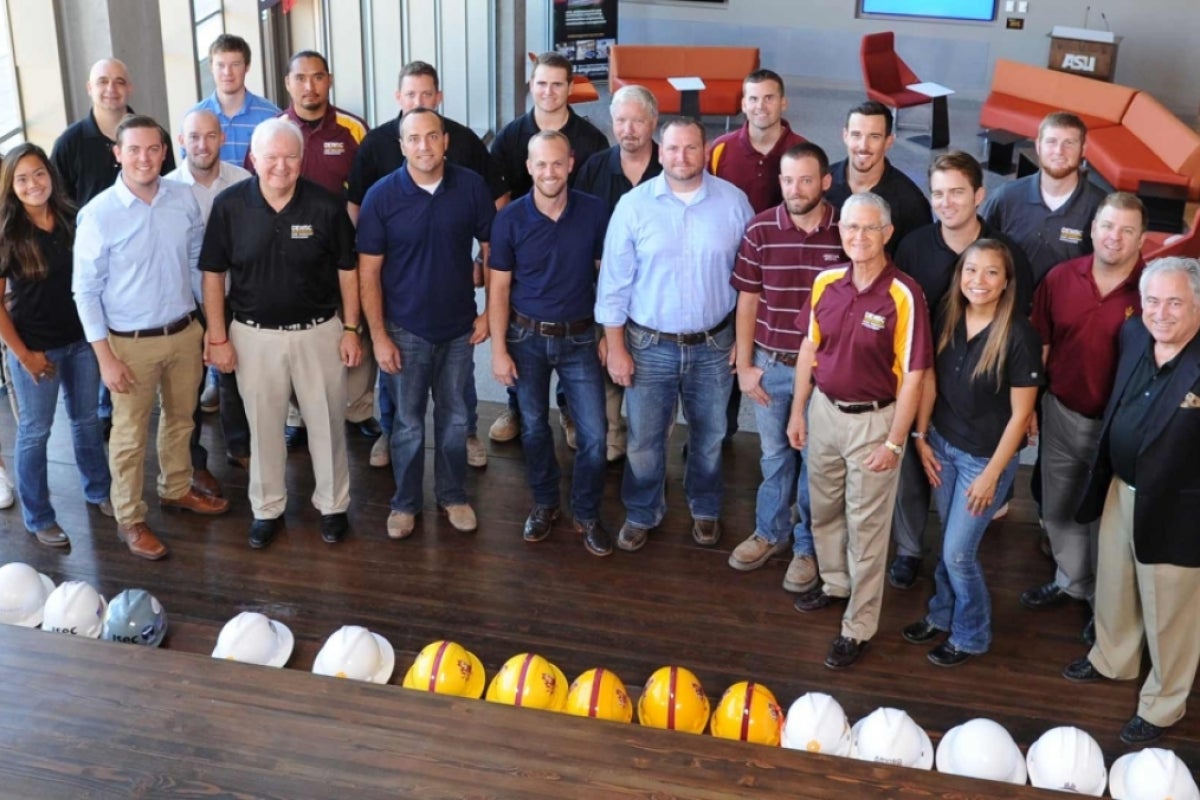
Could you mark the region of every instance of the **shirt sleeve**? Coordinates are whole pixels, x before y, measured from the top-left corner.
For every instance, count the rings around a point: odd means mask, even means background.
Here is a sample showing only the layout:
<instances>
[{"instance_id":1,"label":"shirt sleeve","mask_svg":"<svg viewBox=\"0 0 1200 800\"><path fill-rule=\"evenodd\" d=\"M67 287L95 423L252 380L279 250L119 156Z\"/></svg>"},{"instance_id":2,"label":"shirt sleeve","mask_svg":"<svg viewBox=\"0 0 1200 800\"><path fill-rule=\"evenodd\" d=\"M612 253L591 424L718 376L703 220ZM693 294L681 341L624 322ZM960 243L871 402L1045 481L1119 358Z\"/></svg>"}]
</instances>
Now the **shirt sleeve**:
<instances>
[{"instance_id":1,"label":"shirt sleeve","mask_svg":"<svg viewBox=\"0 0 1200 800\"><path fill-rule=\"evenodd\" d=\"M622 326L627 322L633 281L636 271L636 256L634 223L637 210L629 194L619 201L610 221L604 241L602 261L598 279L595 315L597 323L610 327Z\"/></svg>"},{"instance_id":2,"label":"shirt sleeve","mask_svg":"<svg viewBox=\"0 0 1200 800\"><path fill-rule=\"evenodd\" d=\"M495 207L494 200L491 196L486 183L481 177L479 181L473 181L475 198L474 202L478 209L474 238L482 244L490 241L493 222L497 213Z\"/></svg>"},{"instance_id":3,"label":"shirt sleeve","mask_svg":"<svg viewBox=\"0 0 1200 800\"><path fill-rule=\"evenodd\" d=\"M384 182L375 184L365 195L359 214L356 235L357 250L360 254L373 255L385 255L387 240L385 226L382 217L383 195L380 190Z\"/></svg>"},{"instance_id":4,"label":"shirt sleeve","mask_svg":"<svg viewBox=\"0 0 1200 800\"><path fill-rule=\"evenodd\" d=\"M182 194L188 208L187 212L189 221L188 240L188 260L190 280L194 297L199 306L203 306L202 274L199 268L199 260L202 249L206 224L200 208L192 192L188 190Z\"/></svg>"},{"instance_id":5,"label":"shirt sleeve","mask_svg":"<svg viewBox=\"0 0 1200 800\"><path fill-rule=\"evenodd\" d=\"M1030 387L1044 385L1044 377L1041 356L1041 342L1036 332L1026 320L1016 319L1011 329L1006 363L1007 383L1013 387Z\"/></svg>"},{"instance_id":6,"label":"shirt sleeve","mask_svg":"<svg viewBox=\"0 0 1200 800\"><path fill-rule=\"evenodd\" d=\"M734 270L730 280L731 285L736 291L761 294L763 290L761 262L761 244L758 240L757 228L749 228L744 235L735 260Z\"/></svg>"},{"instance_id":7,"label":"shirt sleeve","mask_svg":"<svg viewBox=\"0 0 1200 800\"><path fill-rule=\"evenodd\" d=\"M333 250L339 270L346 271L351 271L357 268L357 260L355 254L355 241L356 231L343 204L339 203L333 219Z\"/></svg>"},{"instance_id":8,"label":"shirt sleeve","mask_svg":"<svg viewBox=\"0 0 1200 800\"><path fill-rule=\"evenodd\" d=\"M78 177L74 168L74 161L70 152L70 143L65 136L60 136L55 142L50 157L51 162L62 178L64 194L68 197L77 200L77 183Z\"/></svg>"},{"instance_id":9,"label":"shirt sleeve","mask_svg":"<svg viewBox=\"0 0 1200 800\"><path fill-rule=\"evenodd\" d=\"M1051 314L1050 277L1049 273L1038 286L1034 293L1032 309L1030 320L1043 345L1048 346L1053 336L1053 327Z\"/></svg>"},{"instance_id":10,"label":"shirt sleeve","mask_svg":"<svg viewBox=\"0 0 1200 800\"><path fill-rule=\"evenodd\" d=\"M914 372L930 368L933 364L933 347L930 315L922 291L916 286L908 287L904 285L909 289L907 307L903 313L907 315L902 324L897 326L898 330L906 327L910 333L908 341L899 343L900 347L907 349L907 357L902 364L905 372Z\"/></svg>"},{"instance_id":11,"label":"shirt sleeve","mask_svg":"<svg viewBox=\"0 0 1200 800\"><path fill-rule=\"evenodd\" d=\"M373 184L378 178L372 156L374 142L368 137L359 148L356 154L349 174L346 195L347 201L361 207L363 203L367 187Z\"/></svg>"},{"instance_id":12,"label":"shirt sleeve","mask_svg":"<svg viewBox=\"0 0 1200 800\"><path fill-rule=\"evenodd\" d=\"M89 343L106 339L108 330L101 297L107 283L109 265L107 249L101 230L101 220L96 218L95 209L86 206L79 212L73 255L72 288L78 313L87 339Z\"/></svg>"},{"instance_id":13,"label":"shirt sleeve","mask_svg":"<svg viewBox=\"0 0 1200 800\"><path fill-rule=\"evenodd\" d=\"M488 265L491 269L508 272L512 271L515 265L515 243L513 239L513 228L511 221L516 211L516 205L510 204L497 213L491 230L490 251Z\"/></svg>"},{"instance_id":14,"label":"shirt sleeve","mask_svg":"<svg viewBox=\"0 0 1200 800\"><path fill-rule=\"evenodd\" d=\"M205 228L199 259L199 267L202 271L221 273L227 272L232 266L230 258L227 237L229 226L227 212L228 204L220 194L215 200L208 224Z\"/></svg>"}]
</instances>

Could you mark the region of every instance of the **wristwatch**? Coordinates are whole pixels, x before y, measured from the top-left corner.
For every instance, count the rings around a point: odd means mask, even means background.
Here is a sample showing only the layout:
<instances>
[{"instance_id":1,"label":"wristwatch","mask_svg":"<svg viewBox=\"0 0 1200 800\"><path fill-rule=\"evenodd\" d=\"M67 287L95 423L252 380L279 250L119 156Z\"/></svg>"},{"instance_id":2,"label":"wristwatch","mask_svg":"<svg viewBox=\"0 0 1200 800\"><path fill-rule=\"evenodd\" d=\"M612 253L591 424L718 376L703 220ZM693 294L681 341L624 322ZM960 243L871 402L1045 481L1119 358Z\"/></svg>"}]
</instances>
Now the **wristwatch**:
<instances>
[{"instance_id":1,"label":"wristwatch","mask_svg":"<svg viewBox=\"0 0 1200 800\"><path fill-rule=\"evenodd\" d=\"M361 335L363 331L363 327L361 323L359 325L353 326L346 324L343 325L343 330L346 332L351 332L356 334Z\"/></svg>"},{"instance_id":2,"label":"wristwatch","mask_svg":"<svg viewBox=\"0 0 1200 800\"><path fill-rule=\"evenodd\" d=\"M912 439L921 440L927 439L927 433L918 431L913 431L910 435Z\"/></svg>"},{"instance_id":3,"label":"wristwatch","mask_svg":"<svg viewBox=\"0 0 1200 800\"><path fill-rule=\"evenodd\" d=\"M884 445L887 449L897 456L902 456L903 452L903 446L892 442L889 440L885 440Z\"/></svg>"}]
</instances>

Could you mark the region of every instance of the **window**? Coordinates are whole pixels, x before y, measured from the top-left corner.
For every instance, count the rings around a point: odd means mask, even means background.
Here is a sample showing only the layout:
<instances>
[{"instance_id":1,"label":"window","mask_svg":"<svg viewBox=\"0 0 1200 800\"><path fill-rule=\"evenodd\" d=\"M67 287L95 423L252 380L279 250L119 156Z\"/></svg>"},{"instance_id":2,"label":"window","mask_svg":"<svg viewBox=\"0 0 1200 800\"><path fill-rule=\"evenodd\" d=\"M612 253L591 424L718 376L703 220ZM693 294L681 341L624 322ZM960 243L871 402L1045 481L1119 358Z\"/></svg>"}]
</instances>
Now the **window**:
<instances>
[{"instance_id":1,"label":"window","mask_svg":"<svg viewBox=\"0 0 1200 800\"><path fill-rule=\"evenodd\" d=\"M194 24L198 79L201 97L208 97L216 88L211 72L209 54L209 48L214 40L224 32L223 4L222 0L192 0L192 13Z\"/></svg>"},{"instance_id":2,"label":"window","mask_svg":"<svg viewBox=\"0 0 1200 800\"><path fill-rule=\"evenodd\" d=\"M0 153L5 152L24 141L24 123L15 66L7 3L0 3Z\"/></svg>"}]
</instances>

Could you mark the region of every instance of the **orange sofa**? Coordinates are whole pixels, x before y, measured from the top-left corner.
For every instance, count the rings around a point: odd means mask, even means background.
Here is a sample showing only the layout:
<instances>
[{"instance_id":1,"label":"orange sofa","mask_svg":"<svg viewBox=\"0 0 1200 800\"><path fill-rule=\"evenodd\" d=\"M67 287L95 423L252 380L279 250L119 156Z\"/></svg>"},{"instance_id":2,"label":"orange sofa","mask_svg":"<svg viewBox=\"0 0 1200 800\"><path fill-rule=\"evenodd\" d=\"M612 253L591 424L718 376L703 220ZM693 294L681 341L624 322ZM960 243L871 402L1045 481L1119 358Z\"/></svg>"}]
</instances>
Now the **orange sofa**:
<instances>
[{"instance_id":1,"label":"orange sofa","mask_svg":"<svg viewBox=\"0 0 1200 800\"><path fill-rule=\"evenodd\" d=\"M680 93L669 84L667 79L673 77L700 77L707 87L699 93L700 111L702 115L733 116L739 114L743 79L760 66L759 48L739 47L707 47L636 45L613 45L609 53L609 83L612 90L628 85L642 85L655 96L661 114L677 114L680 110Z\"/></svg>"},{"instance_id":2,"label":"orange sofa","mask_svg":"<svg viewBox=\"0 0 1200 800\"><path fill-rule=\"evenodd\" d=\"M1132 88L998 58L995 65L991 91L981 110L980 125L988 129L1005 129L1034 139L1043 116L1059 110L1078 114L1088 126L1086 157L1090 166L1117 190L1136 192L1143 181L1187 187L1189 200L1200 200L1200 134L1191 129L1149 94Z\"/></svg>"}]
</instances>

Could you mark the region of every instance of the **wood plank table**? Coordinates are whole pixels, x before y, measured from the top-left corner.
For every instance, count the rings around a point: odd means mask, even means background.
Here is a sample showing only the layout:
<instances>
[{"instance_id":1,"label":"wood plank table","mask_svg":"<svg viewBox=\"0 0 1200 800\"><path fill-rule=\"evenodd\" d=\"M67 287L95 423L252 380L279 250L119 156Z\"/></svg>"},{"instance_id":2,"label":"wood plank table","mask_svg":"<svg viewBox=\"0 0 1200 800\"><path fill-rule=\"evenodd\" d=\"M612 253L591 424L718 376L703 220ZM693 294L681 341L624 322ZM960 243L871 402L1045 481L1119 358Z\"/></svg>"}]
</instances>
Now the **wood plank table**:
<instances>
[{"instance_id":1,"label":"wood plank table","mask_svg":"<svg viewBox=\"0 0 1200 800\"><path fill-rule=\"evenodd\" d=\"M300 798L516 798L534 800L641 798L667 799L896 797L1005 799L1061 796L1038 790L781 749L540 712L316 676L297 669L276 670L214 660L198 654L109 643L0 625L0 796L29 799L189 797Z\"/></svg>"}]
</instances>

